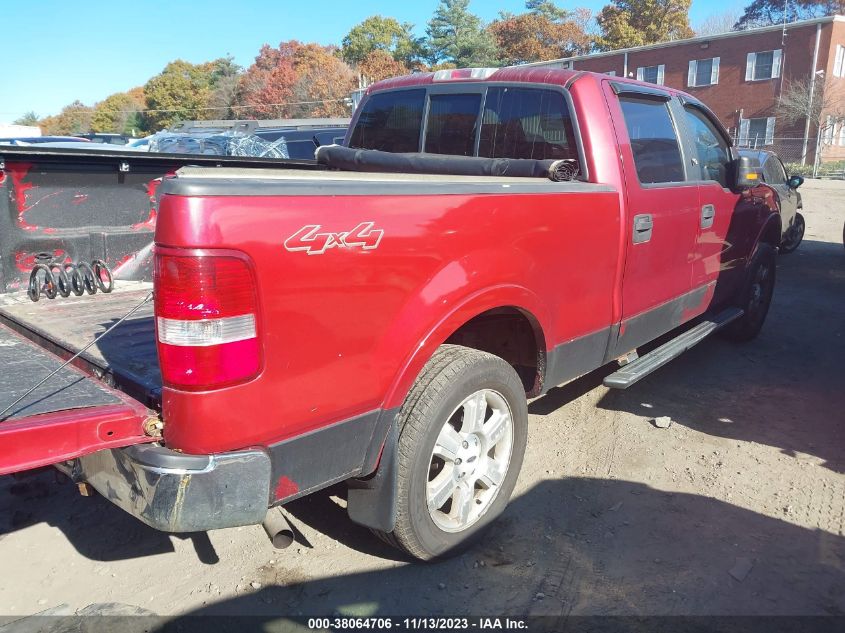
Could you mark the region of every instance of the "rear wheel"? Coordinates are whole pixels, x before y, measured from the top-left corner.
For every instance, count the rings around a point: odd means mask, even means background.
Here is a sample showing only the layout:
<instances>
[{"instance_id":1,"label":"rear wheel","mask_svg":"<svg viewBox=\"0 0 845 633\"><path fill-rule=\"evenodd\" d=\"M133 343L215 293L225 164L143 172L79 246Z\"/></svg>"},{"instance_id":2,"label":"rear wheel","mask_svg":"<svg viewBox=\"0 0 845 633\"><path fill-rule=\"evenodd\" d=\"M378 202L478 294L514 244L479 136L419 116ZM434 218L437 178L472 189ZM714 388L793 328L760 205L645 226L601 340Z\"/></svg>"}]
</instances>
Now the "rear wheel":
<instances>
[{"instance_id":1,"label":"rear wheel","mask_svg":"<svg viewBox=\"0 0 845 633\"><path fill-rule=\"evenodd\" d=\"M802 241L805 231L805 222L801 213L796 213L792 225L787 231L787 233L780 246L779 252L785 254L795 251Z\"/></svg>"},{"instance_id":2,"label":"rear wheel","mask_svg":"<svg viewBox=\"0 0 845 633\"><path fill-rule=\"evenodd\" d=\"M440 347L427 364L411 390L401 410L395 528L391 533L379 533L382 538L419 559L426 560L460 551L480 537L483 531L506 507L522 464L527 438L527 405L523 386L515 370L499 357L473 349L451 345Z\"/></svg>"},{"instance_id":3,"label":"rear wheel","mask_svg":"<svg viewBox=\"0 0 845 633\"><path fill-rule=\"evenodd\" d=\"M758 335L764 323L772 300L775 282L776 262L776 250L770 245L761 243L750 265L748 277L738 298L737 305L744 310L743 316L731 323L725 330L725 334L730 338L736 341L750 341Z\"/></svg>"}]
</instances>

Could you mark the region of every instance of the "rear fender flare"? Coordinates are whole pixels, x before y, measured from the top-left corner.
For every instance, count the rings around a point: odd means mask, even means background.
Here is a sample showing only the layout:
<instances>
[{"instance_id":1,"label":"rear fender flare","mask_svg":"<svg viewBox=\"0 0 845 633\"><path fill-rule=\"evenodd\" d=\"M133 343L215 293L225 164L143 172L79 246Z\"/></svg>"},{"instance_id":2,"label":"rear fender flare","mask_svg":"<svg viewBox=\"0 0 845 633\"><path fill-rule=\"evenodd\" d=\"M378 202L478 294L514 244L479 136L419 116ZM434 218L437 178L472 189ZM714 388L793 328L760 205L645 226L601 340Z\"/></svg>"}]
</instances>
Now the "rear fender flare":
<instances>
[{"instance_id":1,"label":"rear fender flare","mask_svg":"<svg viewBox=\"0 0 845 633\"><path fill-rule=\"evenodd\" d=\"M410 352L388 390L384 405L385 409L400 407L411 387L425 364L438 348L454 333L470 320L483 313L496 308L510 307L521 311L531 323L540 352L546 353L546 334L549 322L547 312L537 296L524 287L513 285L499 285L482 289L467 296L457 305L438 321L431 325Z\"/></svg>"}]
</instances>

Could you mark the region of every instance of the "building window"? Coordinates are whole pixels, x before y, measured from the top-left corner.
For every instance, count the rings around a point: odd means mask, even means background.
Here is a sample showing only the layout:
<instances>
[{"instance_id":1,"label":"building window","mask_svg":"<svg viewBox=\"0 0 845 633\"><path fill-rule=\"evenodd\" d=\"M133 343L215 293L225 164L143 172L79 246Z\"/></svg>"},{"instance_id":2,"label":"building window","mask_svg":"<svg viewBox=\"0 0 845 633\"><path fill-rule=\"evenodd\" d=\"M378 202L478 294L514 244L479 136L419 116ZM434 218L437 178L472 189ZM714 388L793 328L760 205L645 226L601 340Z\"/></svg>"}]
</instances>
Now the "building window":
<instances>
[{"instance_id":1,"label":"building window","mask_svg":"<svg viewBox=\"0 0 845 633\"><path fill-rule=\"evenodd\" d=\"M837 45L836 48L834 68L833 74L837 77L845 77L845 46Z\"/></svg>"},{"instance_id":2,"label":"building window","mask_svg":"<svg viewBox=\"0 0 845 633\"><path fill-rule=\"evenodd\" d=\"M696 87L714 85L718 83L720 57L700 60L692 60L689 63L688 78L688 87Z\"/></svg>"},{"instance_id":3,"label":"building window","mask_svg":"<svg viewBox=\"0 0 845 633\"><path fill-rule=\"evenodd\" d=\"M772 145L774 141L774 137L775 117L743 119L740 122L739 146L744 147L759 148L765 145Z\"/></svg>"},{"instance_id":4,"label":"building window","mask_svg":"<svg viewBox=\"0 0 845 633\"><path fill-rule=\"evenodd\" d=\"M780 49L771 51L751 53L747 55L746 75L745 77L746 81L753 81L766 80L780 77L781 71L781 65L782 51Z\"/></svg>"},{"instance_id":5,"label":"building window","mask_svg":"<svg viewBox=\"0 0 845 633\"><path fill-rule=\"evenodd\" d=\"M664 84L665 65L661 64L661 65L642 67L638 67L637 72L637 80L660 85Z\"/></svg>"}]
</instances>

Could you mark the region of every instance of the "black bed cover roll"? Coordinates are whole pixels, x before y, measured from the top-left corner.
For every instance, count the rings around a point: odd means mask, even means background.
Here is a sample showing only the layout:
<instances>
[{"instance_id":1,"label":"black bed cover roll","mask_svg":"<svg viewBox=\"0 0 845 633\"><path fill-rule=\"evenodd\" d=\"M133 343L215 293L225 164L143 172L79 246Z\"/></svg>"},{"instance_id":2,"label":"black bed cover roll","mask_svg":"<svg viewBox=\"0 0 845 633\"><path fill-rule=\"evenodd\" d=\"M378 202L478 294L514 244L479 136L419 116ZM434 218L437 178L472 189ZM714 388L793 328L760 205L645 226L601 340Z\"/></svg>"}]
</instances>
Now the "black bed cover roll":
<instances>
[{"instance_id":1,"label":"black bed cover roll","mask_svg":"<svg viewBox=\"0 0 845 633\"><path fill-rule=\"evenodd\" d=\"M553 160L490 158L418 153L395 153L372 150L350 148L338 145L325 145L317 148L315 155L317 162L330 168L347 171L447 175L529 177L542 177L557 181L574 179L578 172L576 160Z\"/></svg>"}]
</instances>

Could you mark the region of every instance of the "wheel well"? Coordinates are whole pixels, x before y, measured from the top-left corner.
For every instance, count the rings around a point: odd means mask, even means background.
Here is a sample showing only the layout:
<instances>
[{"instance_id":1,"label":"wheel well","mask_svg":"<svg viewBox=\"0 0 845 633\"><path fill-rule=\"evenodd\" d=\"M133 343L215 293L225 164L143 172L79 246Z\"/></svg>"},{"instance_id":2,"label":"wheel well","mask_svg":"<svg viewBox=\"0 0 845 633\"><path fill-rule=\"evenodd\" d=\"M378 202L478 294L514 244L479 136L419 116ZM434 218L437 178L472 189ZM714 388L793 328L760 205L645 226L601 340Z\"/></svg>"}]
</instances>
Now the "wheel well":
<instances>
[{"instance_id":1,"label":"wheel well","mask_svg":"<svg viewBox=\"0 0 845 633\"><path fill-rule=\"evenodd\" d=\"M500 357L513 366L522 381L528 398L540 394L545 368L545 343L542 331L537 320L516 307L501 307L480 314L463 325L444 342L481 350Z\"/></svg>"},{"instance_id":2,"label":"wheel well","mask_svg":"<svg viewBox=\"0 0 845 633\"><path fill-rule=\"evenodd\" d=\"M775 247L779 246L781 242L782 230L781 224L779 218L768 223L763 232L760 239L761 242L769 244Z\"/></svg>"}]
</instances>

